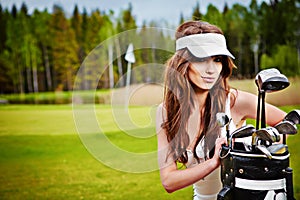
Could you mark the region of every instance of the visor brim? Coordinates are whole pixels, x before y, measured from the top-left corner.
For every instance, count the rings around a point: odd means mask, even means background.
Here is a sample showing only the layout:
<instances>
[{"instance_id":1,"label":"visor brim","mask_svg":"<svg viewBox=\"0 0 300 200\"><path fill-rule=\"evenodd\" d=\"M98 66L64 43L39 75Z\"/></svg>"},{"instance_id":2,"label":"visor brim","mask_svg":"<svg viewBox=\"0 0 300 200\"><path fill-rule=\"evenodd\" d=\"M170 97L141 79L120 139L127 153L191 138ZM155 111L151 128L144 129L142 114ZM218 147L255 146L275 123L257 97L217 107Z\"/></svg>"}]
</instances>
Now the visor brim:
<instances>
[{"instance_id":1,"label":"visor brim","mask_svg":"<svg viewBox=\"0 0 300 200\"><path fill-rule=\"evenodd\" d=\"M194 56L199 58L208 57L219 55L223 55L231 57L232 59L236 59L235 58L229 51L230 50L224 49L216 49L209 47L203 48L205 47L194 46L190 46L186 48L190 51L190 53Z\"/></svg>"}]
</instances>

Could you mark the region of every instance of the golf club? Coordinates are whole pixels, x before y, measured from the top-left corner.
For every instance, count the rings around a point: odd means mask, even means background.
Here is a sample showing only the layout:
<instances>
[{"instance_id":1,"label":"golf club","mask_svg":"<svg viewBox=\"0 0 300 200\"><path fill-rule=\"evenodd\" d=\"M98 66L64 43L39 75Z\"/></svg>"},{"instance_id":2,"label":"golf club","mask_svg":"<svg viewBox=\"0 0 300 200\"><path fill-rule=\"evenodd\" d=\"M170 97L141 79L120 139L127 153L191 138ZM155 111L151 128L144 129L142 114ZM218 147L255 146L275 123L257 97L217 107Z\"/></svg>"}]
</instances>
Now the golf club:
<instances>
[{"instance_id":1,"label":"golf club","mask_svg":"<svg viewBox=\"0 0 300 200\"><path fill-rule=\"evenodd\" d=\"M231 134L228 140L228 146L222 146L222 150L219 155L221 159L221 179L223 184L223 188L218 195L218 199L222 200L229 199L260 199L283 199L294 200L293 183L293 171L289 166L289 160L290 154L288 150L288 146L284 144L280 144L281 134L284 136L297 133L297 126L300 122L300 110L295 110L287 114L282 121L275 125L269 120L272 127L266 127L266 109L265 98L267 93L278 91L288 87L290 83L287 78L276 69L267 69L258 73L255 80L258 90L258 94L256 123L256 127L246 126L236 130ZM230 123L229 119L223 116L220 121L220 125L226 126ZM252 141L250 145L246 146L245 142L247 136L252 136ZM233 138L243 138L241 142ZM232 189L229 192L226 187ZM224 191L229 194L223 194Z\"/></svg>"},{"instance_id":2,"label":"golf club","mask_svg":"<svg viewBox=\"0 0 300 200\"><path fill-rule=\"evenodd\" d=\"M230 135L229 144L229 148L232 148L232 142L233 138L242 138L252 136L252 135L255 131L255 127L253 125L249 124L250 125L243 126L237 129Z\"/></svg>"},{"instance_id":3,"label":"golf club","mask_svg":"<svg viewBox=\"0 0 300 200\"><path fill-rule=\"evenodd\" d=\"M280 73L280 71L274 68L269 69L263 70L262 71L258 73L255 79L256 85L257 85L260 92L263 92L261 91L267 92L267 93L281 90L289 86L290 83L289 82L286 76Z\"/></svg>"},{"instance_id":4,"label":"golf club","mask_svg":"<svg viewBox=\"0 0 300 200\"><path fill-rule=\"evenodd\" d=\"M279 132L279 133L283 134L283 144L286 144L286 134L296 134L297 132L297 124L300 124L300 110L293 110L287 114L282 122L278 123L275 127Z\"/></svg>"},{"instance_id":5,"label":"golf club","mask_svg":"<svg viewBox=\"0 0 300 200\"><path fill-rule=\"evenodd\" d=\"M228 125L230 120L229 117L224 113L220 112L219 111L216 115L218 125L221 127L223 127L227 125L227 123Z\"/></svg>"},{"instance_id":6,"label":"golf club","mask_svg":"<svg viewBox=\"0 0 300 200\"><path fill-rule=\"evenodd\" d=\"M265 146L266 142L268 142L270 146L273 142L279 142L280 140L280 136L278 130L273 127L266 127L268 128L263 128L254 132L252 135L252 148L253 150L257 149L254 147L258 146L260 141L264 141L262 142Z\"/></svg>"},{"instance_id":7,"label":"golf club","mask_svg":"<svg viewBox=\"0 0 300 200\"><path fill-rule=\"evenodd\" d=\"M226 126L226 130L227 144L231 143L230 142L229 139L230 141L230 134L229 125L231 121L231 119L229 119L228 115L227 115L224 113L220 112L216 114L217 122L220 127L222 127Z\"/></svg>"},{"instance_id":8,"label":"golf club","mask_svg":"<svg viewBox=\"0 0 300 200\"><path fill-rule=\"evenodd\" d=\"M261 152L265 155L268 157L266 158L272 159L273 158L271 153L267 148L266 146L262 145L257 145L255 148L255 149L260 151Z\"/></svg>"},{"instance_id":9,"label":"golf club","mask_svg":"<svg viewBox=\"0 0 300 200\"><path fill-rule=\"evenodd\" d=\"M268 151L272 154L277 155L282 154L288 151L288 147L284 144L274 144L268 147L267 148Z\"/></svg>"},{"instance_id":10,"label":"golf club","mask_svg":"<svg viewBox=\"0 0 300 200\"><path fill-rule=\"evenodd\" d=\"M289 112L284 119L284 120L292 122L294 124L300 124L300 110L294 110L290 112Z\"/></svg>"},{"instance_id":11,"label":"golf club","mask_svg":"<svg viewBox=\"0 0 300 200\"><path fill-rule=\"evenodd\" d=\"M266 91L268 93L281 90L289 86L289 82L286 76L280 73L279 70L275 69L276 68L273 68L269 69L263 70L256 75L255 82L258 88L258 93L257 112L256 127L257 131L260 128L259 123L261 117L261 128L265 128L266 126L265 111L265 95Z\"/></svg>"},{"instance_id":12,"label":"golf club","mask_svg":"<svg viewBox=\"0 0 300 200\"><path fill-rule=\"evenodd\" d=\"M297 133L297 129L296 125L289 121L283 121L274 126L274 128L276 128L280 134L289 134L293 135Z\"/></svg>"}]
</instances>

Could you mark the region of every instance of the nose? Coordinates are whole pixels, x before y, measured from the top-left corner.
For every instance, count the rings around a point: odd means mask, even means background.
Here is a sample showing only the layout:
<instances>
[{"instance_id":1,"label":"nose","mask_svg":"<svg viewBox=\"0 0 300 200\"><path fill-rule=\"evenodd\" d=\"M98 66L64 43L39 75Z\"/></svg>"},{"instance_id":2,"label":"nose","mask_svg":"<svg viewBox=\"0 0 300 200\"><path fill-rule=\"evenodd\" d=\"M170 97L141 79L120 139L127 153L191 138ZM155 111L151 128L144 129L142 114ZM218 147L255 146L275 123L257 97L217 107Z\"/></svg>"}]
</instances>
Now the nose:
<instances>
[{"instance_id":1,"label":"nose","mask_svg":"<svg viewBox=\"0 0 300 200\"><path fill-rule=\"evenodd\" d=\"M211 59L207 61L207 65L205 66L207 66L205 72L208 74L212 74L216 71L216 67L215 64L212 59Z\"/></svg>"}]
</instances>

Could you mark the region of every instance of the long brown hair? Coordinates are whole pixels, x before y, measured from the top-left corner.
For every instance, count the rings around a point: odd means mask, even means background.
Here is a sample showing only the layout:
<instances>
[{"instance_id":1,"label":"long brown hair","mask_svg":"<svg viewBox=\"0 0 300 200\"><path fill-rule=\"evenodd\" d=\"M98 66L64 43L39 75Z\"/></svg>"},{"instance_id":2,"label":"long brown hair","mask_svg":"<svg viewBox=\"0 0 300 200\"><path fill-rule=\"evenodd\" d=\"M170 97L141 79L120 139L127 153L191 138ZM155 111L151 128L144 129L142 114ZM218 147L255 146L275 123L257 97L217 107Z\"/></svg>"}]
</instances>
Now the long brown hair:
<instances>
[{"instance_id":1,"label":"long brown hair","mask_svg":"<svg viewBox=\"0 0 300 200\"><path fill-rule=\"evenodd\" d=\"M169 144L169 152L167 158L171 156L174 161L178 161L185 164L188 161L186 149L190 143L190 139L187 130L187 125L190 115L195 107L195 95L193 91L193 87L189 81L188 74L190 63L194 56L186 49L182 49L175 52L175 54L168 60L165 75L164 105L167 112L166 121L161 125L166 131ZM196 147L203 137L204 141L204 155L207 155L207 152L213 148L216 139L219 135L220 129L216 122L215 116L217 112L224 112L225 108L224 104L230 89L228 83L228 79L232 72L232 70L235 66L230 58L226 56L222 56L222 70L219 78L213 87L209 92L205 104L204 112L201 117L201 121L203 129L199 136L193 149L194 155L197 159ZM193 34L217 33L223 35L222 30L215 26L203 21L189 21L178 27L175 35L176 39Z\"/></svg>"}]
</instances>

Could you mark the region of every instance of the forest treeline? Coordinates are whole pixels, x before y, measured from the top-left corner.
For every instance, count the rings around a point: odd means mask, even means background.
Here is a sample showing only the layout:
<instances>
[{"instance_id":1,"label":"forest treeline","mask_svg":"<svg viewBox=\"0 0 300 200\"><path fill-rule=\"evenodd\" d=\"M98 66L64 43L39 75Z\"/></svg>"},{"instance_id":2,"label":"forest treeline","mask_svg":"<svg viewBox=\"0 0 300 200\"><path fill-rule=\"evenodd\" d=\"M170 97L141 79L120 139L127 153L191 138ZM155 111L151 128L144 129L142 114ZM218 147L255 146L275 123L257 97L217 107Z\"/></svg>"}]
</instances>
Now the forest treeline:
<instances>
[{"instance_id":1,"label":"forest treeline","mask_svg":"<svg viewBox=\"0 0 300 200\"><path fill-rule=\"evenodd\" d=\"M95 10L88 14L84 8L81 13L75 4L72 15L68 17L62 7L53 4L53 12L36 10L29 14L27 6L24 2L19 10L14 4L11 8L4 8L0 5L0 94L11 93L26 93L50 91L72 90L76 75L82 63L89 53L102 42L115 35L130 30L137 30L126 39L115 39L112 47L108 49L108 55L98 62L104 65L108 64L109 54L113 55L112 68L113 75L109 76L109 72L103 74L95 85L87 84L86 80L82 80L81 90L111 87L111 78L112 76L114 85L118 82L119 86L123 86L123 82L118 81L127 71L127 63L124 58L127 46L131 42L144 37L156 35L155 40L159 40L160 44L174 46L174 38L158 28L156 33L148 33L142 32L149 27L159 26L159 22L152 21L146 22L138 29L131 4L117 16L112 10L106 11ZM235 4L230 7L225 3L223 10L219 10L212 4L208 5L206 13L201 13L199 4L195 5L189 18L184 18L182 13L178 13L181 17L177 25L188 20L203 20L217 25L224 31L229 48L236 57L235 63L238 67L232 75L237 78L252 78L260 69L275 67L288 76L300 75L299 57L300 47L300 20L299 16L300 0L272 0L258 4L256 0L252 0L249 6L245 7L239 4ZM172 52L146 48L135 52L136 63L132 68L149 63L165 63L170 56ZM134 79L150 80L147 73L140 73ZM88 71L82 79L92 79L94 72Z\"/></svg>"}]
</instances>

